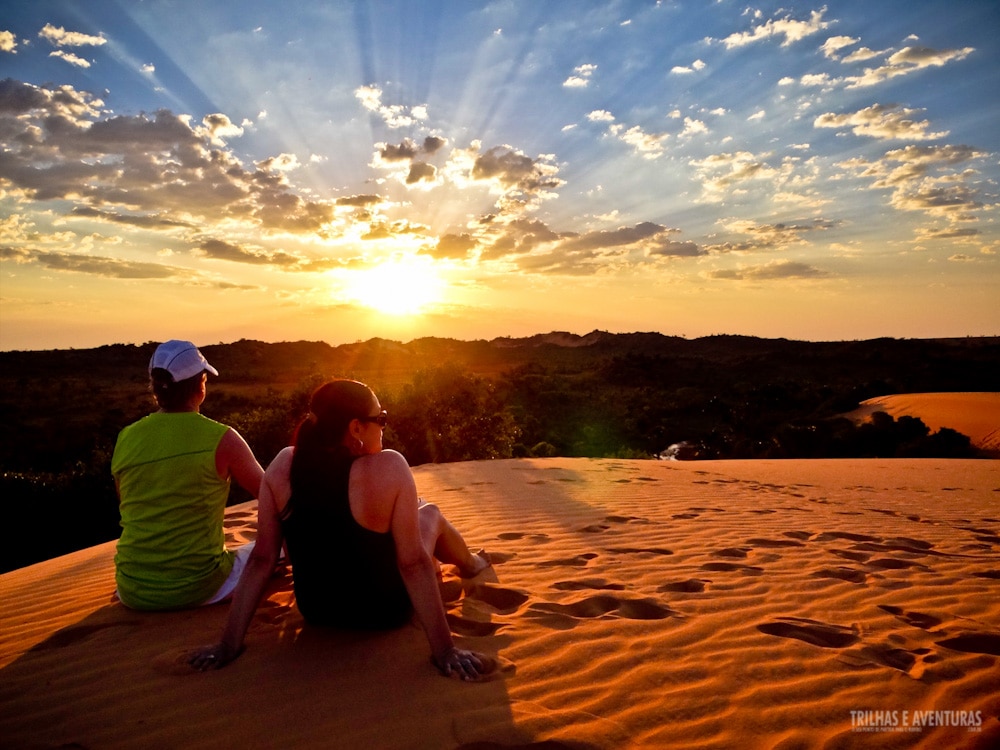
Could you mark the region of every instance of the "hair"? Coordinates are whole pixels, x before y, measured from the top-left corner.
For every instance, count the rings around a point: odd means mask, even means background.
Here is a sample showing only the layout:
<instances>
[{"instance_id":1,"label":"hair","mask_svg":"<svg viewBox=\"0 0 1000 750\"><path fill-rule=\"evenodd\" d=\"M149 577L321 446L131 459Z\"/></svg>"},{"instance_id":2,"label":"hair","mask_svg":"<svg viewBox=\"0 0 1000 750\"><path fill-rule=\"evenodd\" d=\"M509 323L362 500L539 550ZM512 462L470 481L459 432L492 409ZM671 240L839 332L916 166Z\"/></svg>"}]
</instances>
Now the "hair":
<instances>
[{"instance_id":1,"label":"hair","mask_svg":"<svg viewBox=\"0 0 1000 750\"><path fill-rule=\"evenodd\" d=\"M363 383L346 379L338 379L326 383L315 390L310 399L310 411L298 425L293 441L295 449L290 468L291 497L282 515L286 519L290 514L294 503L301 505L309 503L314 499L318 502L327 495L332 459L347 459L351 453L343 443L351 421L369 415L375 398L373 391Z\"/></svg>"},{"instance_id":2,"label":"hair","mask_svg":"<svg viewBox=\"0 0 1000 750\"><path fill-rule=\"evenodd\" d=\"M150 388L156 402L160 408L166 411L178 411L184 409L194 395L198 393L202 385L202 377L204 372L183 380L175 381L169 371L163 368L153 368L150 372Z\"/></svg>"}]
</instances>

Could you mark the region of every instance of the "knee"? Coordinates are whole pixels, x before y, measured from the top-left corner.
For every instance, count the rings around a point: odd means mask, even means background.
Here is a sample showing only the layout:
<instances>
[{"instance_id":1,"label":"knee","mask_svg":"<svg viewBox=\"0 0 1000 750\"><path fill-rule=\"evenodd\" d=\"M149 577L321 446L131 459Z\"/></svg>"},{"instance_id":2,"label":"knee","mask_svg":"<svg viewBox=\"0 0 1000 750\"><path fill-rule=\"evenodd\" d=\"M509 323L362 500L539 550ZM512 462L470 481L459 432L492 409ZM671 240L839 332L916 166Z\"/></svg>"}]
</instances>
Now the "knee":
<instances>
[{"instance_id":1,"label":"knee","mask_svg":"<svg viewBox=\"0 0 1000 750\"><path fill-rule=\"evenodd\" d=\"M437 526L443 517L443 515L437 505L430 503L425 503L419 507L419 517L421 525L428 526Z\"/></svg>"}]
</instances>

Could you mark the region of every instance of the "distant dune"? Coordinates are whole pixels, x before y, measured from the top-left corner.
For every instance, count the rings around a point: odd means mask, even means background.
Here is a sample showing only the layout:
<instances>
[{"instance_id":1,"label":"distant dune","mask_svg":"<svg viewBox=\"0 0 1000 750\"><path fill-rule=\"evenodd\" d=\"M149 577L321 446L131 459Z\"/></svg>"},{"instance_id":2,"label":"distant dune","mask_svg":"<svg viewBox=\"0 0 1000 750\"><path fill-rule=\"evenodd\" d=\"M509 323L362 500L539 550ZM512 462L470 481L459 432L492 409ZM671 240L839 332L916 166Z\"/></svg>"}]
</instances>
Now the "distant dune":
<instances>
[{"instance_id":1,"label":"distant dune","mask_svg":"<svg viewBox=\"0 0 1000 750\"><path fill-rule=\"evenodd\" d=\"M416 625L374 636L309 629L295 607L289 569L280 568L250 628L245 654L219 673L193 673L184 663L188 651L219 636L228 606L159 614L133 612L112 601L114 542L0 575L0 748L344 748L456 750L605 750L679 748L909 748L977 750L1000 747L1000 461L879 459L668 462L555 458L425 465L414 470L421 495L440 505L473 545L487 547L495 567L465 585L446 567L442 584L451 628L459 643L489 655L497 670L479 685L439 677L429 660L426 640ZM254 538L254 506L230 507L226 527L231 544Z\"/></svg>"},{"instance_id":2,"label":"distant dune","mask_svg":"<svg viewBox=\"0 0 1000 750\"><path fill-rule=\"evenodd\" d=\"M933 431L946 427L968 436L975 447L987 453L1000 455L1000 393L919 393L890 395L869 399L861 403L860 408L847 416L857 419L863 419L875 412L882 411L893 417L908 416L919 418Z\"/></svg>"}]
</instances>

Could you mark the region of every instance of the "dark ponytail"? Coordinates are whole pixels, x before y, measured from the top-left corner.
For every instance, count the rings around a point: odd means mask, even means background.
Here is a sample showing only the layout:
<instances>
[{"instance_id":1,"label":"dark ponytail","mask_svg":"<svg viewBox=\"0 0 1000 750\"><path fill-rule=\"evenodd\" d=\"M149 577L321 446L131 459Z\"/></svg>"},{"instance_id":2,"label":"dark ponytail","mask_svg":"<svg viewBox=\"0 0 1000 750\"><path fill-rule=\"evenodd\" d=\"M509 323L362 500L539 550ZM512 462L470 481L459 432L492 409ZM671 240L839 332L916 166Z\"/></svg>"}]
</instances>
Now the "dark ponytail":
<instances>
[{"instance_id":1,"label":"dark ponytail","mask_svg":"<svg viewBox=\"0 0 1000 750\"><path fill-rule=\"evenodd\" d=\"M295 449L290 469L291 497L282 515L286 519L290 514L295 504L302 505L322 501L330 490L331 470L334 464L349 462L351 456L349 448L343 444L351 420L369 415L376 399L371 389L357 381L341 379L325 383L314 392L310 400L310 411L301 421L296 430L293 442Z\"/></svg>"}]
</instances>

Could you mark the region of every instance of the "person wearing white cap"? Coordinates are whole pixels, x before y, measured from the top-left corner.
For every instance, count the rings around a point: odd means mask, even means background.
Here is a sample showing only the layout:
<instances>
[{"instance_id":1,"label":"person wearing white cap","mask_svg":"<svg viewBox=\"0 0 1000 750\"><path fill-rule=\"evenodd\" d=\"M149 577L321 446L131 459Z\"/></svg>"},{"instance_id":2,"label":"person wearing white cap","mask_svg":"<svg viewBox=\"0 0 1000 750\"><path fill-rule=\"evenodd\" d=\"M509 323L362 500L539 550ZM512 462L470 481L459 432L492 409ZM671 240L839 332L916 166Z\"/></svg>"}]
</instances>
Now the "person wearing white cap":
<instances>
[{"instance_id":1,"label":"person wearing white cap","mask_svg":"<svg viewBox=\"0 0 1000 750\"><path fill-rule=\"evenodd\" d=\"M119 494L122 532L115 555L117 594L123 605L140 610L178 609L223 601L230 596L254 545L250 544L233 551L226 549L223 521L232 478L256 498L264 472L244 439L233 429L199 413L206 396L207 374L220 374L190 341L172 340L159 345L149 363L150 386L159 409L120 431L110 466Z\"/></svg>"}]
</instances>

